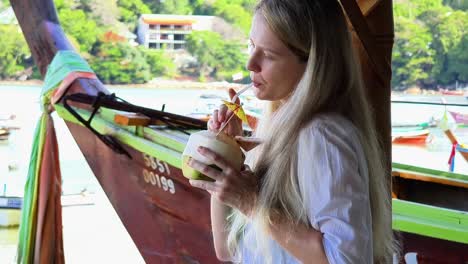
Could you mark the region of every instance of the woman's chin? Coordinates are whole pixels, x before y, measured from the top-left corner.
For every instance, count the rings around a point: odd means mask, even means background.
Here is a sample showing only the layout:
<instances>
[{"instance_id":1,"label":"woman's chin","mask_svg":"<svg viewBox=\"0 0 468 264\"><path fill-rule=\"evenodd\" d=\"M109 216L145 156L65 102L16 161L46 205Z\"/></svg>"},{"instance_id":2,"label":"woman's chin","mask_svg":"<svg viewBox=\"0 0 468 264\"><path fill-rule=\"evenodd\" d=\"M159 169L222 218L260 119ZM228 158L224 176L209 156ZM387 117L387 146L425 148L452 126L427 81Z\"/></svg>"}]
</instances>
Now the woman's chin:
<instances>
[{"instance_id":1,"label":"woman's chin","mask_svg":"<svg viewBox=\"0 0 468 264\"><path fill-rule=\"evenodd\" d=\"M265 101L275 101L275 99L272 95L267 93L264 91L254 90L254 94L257 99Z\"/></svg>"},{"instance_id":2,"label":"woman's chin","mask_svg":"<svg viewBox=\"0 0 468 264\"><path fill-rule=\"evenodd\" d=\"M253 88L253 92L256 98L260 100L268 100L267 97L268 97L264 90L260 90L259 88L255 87Z\"/></svg>"}]
</instances>

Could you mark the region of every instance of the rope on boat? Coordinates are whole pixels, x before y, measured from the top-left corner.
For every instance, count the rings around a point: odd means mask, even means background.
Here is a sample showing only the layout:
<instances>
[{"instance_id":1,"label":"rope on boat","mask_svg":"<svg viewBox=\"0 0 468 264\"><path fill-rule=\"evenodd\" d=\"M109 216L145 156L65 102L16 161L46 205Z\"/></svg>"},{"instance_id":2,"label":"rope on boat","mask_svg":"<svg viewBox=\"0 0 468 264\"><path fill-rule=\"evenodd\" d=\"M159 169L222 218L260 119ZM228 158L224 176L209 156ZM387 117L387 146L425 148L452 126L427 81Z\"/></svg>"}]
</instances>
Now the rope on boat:
<instances>
[{"instance_id":1,"label":"rope on boat","mask_svg":"<svg viewBox=\"0 0 468 264\"><path fill-rule=\"evenodd\" d=\"M115 139L108 135L101 134L97 131L91 125L92 120L100 107L104 107L110 109L128 112L142 114L150 118L154 121L157 120L164 124L168 128L179 131L184 134L191 135L187 130L192 129L206 129L206 122L204 121L174 114L134 105L112 94L105 94L101 92L96 96L79 93L68 95L64 97L63 102L64 107L80 122L99 138L100 140L117 153L126 155L131 160L131 156ZM86 120L76 111L69 105L68 101L71 101L91 105L93 109L90 117Z\"/></svg>"},{"instance_id":2,"label":"rope on boat","mask_svg":"<svg viewBox=\"0 0 468 264\"><path fill-rule=\"evenodd\" d=\"M89 66L79 55L72 51L59 51L49 66L41 94L41 115L35 130L27 180L25 185L17 257L17 263L64 263L62 227L61 194L61 175L59 163L58 145L51 113L53 109L50 104L60 93L65 91L72 82L78 78L97 78Z\"/></svg>"}]
</instances>

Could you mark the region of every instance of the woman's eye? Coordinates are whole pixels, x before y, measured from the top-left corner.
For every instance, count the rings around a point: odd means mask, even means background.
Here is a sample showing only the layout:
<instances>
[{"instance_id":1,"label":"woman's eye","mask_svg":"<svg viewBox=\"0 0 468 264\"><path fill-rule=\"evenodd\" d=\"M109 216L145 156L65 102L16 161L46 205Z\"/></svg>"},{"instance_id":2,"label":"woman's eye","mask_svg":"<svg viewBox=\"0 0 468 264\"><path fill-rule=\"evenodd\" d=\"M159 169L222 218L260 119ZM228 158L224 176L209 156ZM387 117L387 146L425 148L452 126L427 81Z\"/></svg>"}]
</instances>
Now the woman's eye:
<instances>
[{"instance_id":1,"label":"woman's eye","mask_svg":"<svg viewBox=\"0 0 468 264\"><path fill-rule=\"evenodd\" d=\"M269 59L274 59L274 56L268 53L264 53L264 58Z\"/></svg>"},{"instance_id":2,"label":"woman's eye","mask_svg":"<svg viewBox=\"0 0 468 264\"><path fill-rule=\"evenodd\" d=\"M253 51L255 47L253 43L250 41L249 40L248 47L248 51L250 55Z\"/></svg>"}]
</instances>

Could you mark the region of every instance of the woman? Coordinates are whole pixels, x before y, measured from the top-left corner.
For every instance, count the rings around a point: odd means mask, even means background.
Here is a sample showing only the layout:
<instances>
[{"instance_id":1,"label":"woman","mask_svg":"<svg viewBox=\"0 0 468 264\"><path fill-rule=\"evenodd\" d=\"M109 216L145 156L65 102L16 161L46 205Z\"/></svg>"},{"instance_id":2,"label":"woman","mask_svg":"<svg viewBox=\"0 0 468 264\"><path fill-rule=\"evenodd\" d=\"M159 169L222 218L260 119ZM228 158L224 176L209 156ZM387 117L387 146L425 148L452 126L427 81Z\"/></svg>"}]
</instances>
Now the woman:
<instances>
[{"instance_id":1,"label":"woman","mask_svg":"<svg viewBox=\"0 0 468 264\"><path fill-rule=\"evenodd\" d=\"M256 97L270 102L270 108L256 132L256 136L263 140L263 144L246 154L251 170L245 165L241 172L233 168L228 161L206 148L198 149L201 154L213 160L220 170L213 169L196 160L191 160L189 165L212 178L213 182L192 180L191 185L207 190L211 195L211 211L213 235L216 253L220 260L252 263L390 263L395 246L391 226L390 196L386 176L389 172L385 170L370 108L365 96L359 70L352 51L350 36L340 4L335 0L263 0L257 5L250 34L250 56L247 67L251 74ZM208 130L217 131L231 114L224 107L215 112L208 125ZM240 120L230 122L225 132L233 136L241 135L242 130ZM235 93L232 89L230 93L231 99Z\"/></svg>"}]
</instances>

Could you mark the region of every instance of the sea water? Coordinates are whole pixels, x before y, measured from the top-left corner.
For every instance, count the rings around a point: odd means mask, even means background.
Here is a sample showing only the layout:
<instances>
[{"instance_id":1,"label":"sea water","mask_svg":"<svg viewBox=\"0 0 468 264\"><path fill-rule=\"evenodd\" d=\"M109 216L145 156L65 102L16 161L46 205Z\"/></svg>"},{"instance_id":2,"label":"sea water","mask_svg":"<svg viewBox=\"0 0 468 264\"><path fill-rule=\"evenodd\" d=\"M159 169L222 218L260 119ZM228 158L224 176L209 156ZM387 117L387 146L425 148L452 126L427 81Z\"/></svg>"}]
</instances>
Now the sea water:
<instances>
[{"instance_id":1,"label":"sea water","mask_svg":"<svg viewBox=\"0 0 468 264\"><path fill-rule=\"evenodd\" d=\"M14 124L20 128L12 132L8 142L0 143L0 195L22 196L27 174L33 135L40 115L39 97L41 88L32 86L0 86L0 116L16 115ZM100 231L103 238L119 235L114 239L103 240L102 243L111 243L110 248L124 248L115 252L139 255L133 243L112 210L100 217L106 210L98 210L99 205L94 207L81 207L78 211L64 208L64 223L66 245L66 254L76 261L78 257L86 257L87 252L92 252L93 244L86 241L67 239L67 237L83 237ZM164 107L165 111L180 114L189 114L193 112L210 112L220 104L222 98L227 99L227 91L219 90L194 90L131 88L110 88L116 95L134 104L160 110ZM111 208L108 201L65 124L57 115L53 113L59 146L60 164L63 182L63 194L99 193L104 208ZM448 170L447 162L451 151L451 144L439 128L433 126L431 130L431 141L425 146L416 146L394 145L392 151L392 161L443 170ZM441 118L446 108L442 106L422 105L414 104L392 104L392 124L418 124ZM0 229L0 259L12 260L15 254L17 239L17 229ZM402 95L397 100L440 102L441 96L410 96ZM460 154L456 154L455 172L468 174L468 163L464 161ZM455 128L453 120L448 117L460 142L468 142L468 128ZM462 97L444 97L448 103L467 104L467 100ZM468 113L468 107L447 107L448 110ZM142 260L133 255L128 257L128 263L138 263ZM109 218L116 220L115 224L109 224ZM123 256L113 254L122 260ZM83 230L78 227L88 226ZM108 256L102 260L110 260ZM72 256L73 250L78 251ZM103 251L95 250L105 255ZM82 248L87 244L89 248Z\"/></svg>"}]
</instances>

